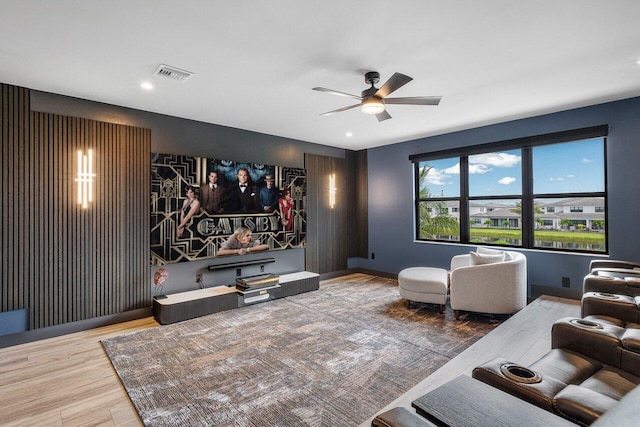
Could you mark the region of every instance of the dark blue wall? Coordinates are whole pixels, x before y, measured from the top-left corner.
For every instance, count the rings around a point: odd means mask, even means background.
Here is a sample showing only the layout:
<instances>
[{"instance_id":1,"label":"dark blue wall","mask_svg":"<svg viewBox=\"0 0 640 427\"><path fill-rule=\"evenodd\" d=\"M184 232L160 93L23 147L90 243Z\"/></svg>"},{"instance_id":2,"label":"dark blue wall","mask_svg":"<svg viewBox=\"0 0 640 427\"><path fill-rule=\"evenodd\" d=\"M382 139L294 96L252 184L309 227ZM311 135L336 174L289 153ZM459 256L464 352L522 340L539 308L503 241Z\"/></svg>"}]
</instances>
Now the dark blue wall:
<instances>
[{"instance_id":1,"label":"dark blue wall","mask_svg":"<svg viewBox=\"0 0 640 427\"><path fill-rule=\"evenodd\" d=\"M608 191L608 225L610 258L640 261L640 166L640 97L625 100L467 130L372 149L368 150L369 220L369 252L375 253L375 259L350 258L349 267L370 269L395 274L405 267L418 265L448 268L451 257L472 250L475 246L414 242L413 168L408 155L462 147L605 124L610 125L607 143ZM564 254L533 250L522 250L528 260L528 275L529 285L561 287L561 277L570 277L572 289L581 290L582 280L594 255Z\"/></svg>"}]
</instances>

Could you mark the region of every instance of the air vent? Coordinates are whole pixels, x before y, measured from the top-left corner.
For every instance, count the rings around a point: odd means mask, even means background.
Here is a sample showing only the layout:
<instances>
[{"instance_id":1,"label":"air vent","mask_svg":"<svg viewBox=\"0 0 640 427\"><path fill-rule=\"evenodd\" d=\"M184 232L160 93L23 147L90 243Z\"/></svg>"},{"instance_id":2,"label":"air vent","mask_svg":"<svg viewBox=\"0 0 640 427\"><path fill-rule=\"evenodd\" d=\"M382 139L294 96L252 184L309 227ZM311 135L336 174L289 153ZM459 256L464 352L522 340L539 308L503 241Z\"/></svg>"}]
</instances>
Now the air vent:
<instances>
[{"instance_id":1,"label":"air vent","mask_svg":"<svg viewBox=\"0 0 640 427\"><path fill-rule=\"evenodd\" d=\"M163 64L161 64L155 72L154 74L172 79L180 82L184 82L188 80L194 73L174 67Z\"/></svg>"}]
</instances>

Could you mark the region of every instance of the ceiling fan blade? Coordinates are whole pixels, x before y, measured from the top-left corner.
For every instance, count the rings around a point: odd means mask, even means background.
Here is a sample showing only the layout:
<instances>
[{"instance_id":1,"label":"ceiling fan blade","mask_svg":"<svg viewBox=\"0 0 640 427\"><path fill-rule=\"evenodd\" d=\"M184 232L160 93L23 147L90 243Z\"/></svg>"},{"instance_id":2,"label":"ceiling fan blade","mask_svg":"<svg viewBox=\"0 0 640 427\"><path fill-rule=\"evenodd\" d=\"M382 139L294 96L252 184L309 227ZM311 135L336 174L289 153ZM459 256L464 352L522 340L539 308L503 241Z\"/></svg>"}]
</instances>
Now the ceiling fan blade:
<instances>
[{"instance_id":1,"label":"ceiling fan blade","mask_svg":"<svg viewBox=\"0 0 640 427\"><path fill-rule=\"evenodd\" d=\"M359 100L363 99L362 98L362 97L342 92L329 89L321 87L315 87L311 89L314 90L328 93L340 96L347 97Z\"/></svg>"},{"instance_id":2,"label":"ceiling fan blade","mask_svg":"<svg viewBox=\"0 0 640 427\"><path fill-rule=\"evenodd\" d=\"M397 72L393 74L375 94L377 97L384 98L392 93L412 80L412 78L403 74Z\"/></svg>"},{"instance_id":3,"label":"ceiling fan blade","mask_svg":"<svg viewBox=\"0 0 640 427\"><path fill-rule=\"evenodd\" d=\"M390 119L392 118L389 113L385 110L384 110L380 113L376 114L376 117L379 123L385 120Z\"/></svg>"},{"instance_id":4,"label":"ceiling fan blade","mask_svg":"<svg viewBox=\"0 0 640 427\"><path fill-rule=\"evenodd\" d=\"M442 97L438 96L424 96L422 97L411 97L389 98L385 98L384 101L385 104L394 104L417 105L438 105Z\"/></svg>"},{"instance_id":5,"label":"ceiling fan blade","mask_svg":"<svg viewBox=\"0 0 640 427\"><path fill-rule=\"evenodd\" d=\"M322 116L323 115L329 115L340 112L348 110L360 106L360 104L356 104L352 105L338 109L323 113L319 114Z\"/></svg>"}]
</instances>

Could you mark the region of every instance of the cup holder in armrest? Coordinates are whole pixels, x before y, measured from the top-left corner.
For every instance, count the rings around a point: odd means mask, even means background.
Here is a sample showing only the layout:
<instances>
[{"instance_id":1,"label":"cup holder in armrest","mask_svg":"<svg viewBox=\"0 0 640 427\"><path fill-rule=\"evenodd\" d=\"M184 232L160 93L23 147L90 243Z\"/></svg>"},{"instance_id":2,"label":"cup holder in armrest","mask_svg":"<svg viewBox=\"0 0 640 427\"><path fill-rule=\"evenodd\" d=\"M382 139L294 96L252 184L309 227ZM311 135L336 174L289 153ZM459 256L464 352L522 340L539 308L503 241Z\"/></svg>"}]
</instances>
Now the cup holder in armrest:
<instances>
[{"instance_id":1,"label":"cup holder in armrest","mask_svg":"<svg viewBox=\"0 0 640 427\"><path fill-rule=\"evenodd\" d=\"M574 325L578 326L582 328L591 329L603 329L602 325L595 322L584 319L571 319L569 322Z\"/></svg>"},{"instance_id":2,"label":"cup holder in armrest","mask_svg":"<svg viewBox=\"0 0 640 427\"><path fill-rule=\"evenodd\" d=\"M507 378L511 380L519 383L532 384L541 382L542 380L541 376L537 373L525 367L519 365L513 364L503 364L500 368L501 373Z\"/></svg>"},{"instance_id":3,"label":"cup holder in armrest","mask_svg":"<svg viewBox=\"0 0 640 427\"><path fill-rule=\"evenodd\" d=\"M606 299L614 300L620 298L620 296L615 294L610 293L598 292L597 291L596 295L601 298Z\"/></svg>"}]
</instances>

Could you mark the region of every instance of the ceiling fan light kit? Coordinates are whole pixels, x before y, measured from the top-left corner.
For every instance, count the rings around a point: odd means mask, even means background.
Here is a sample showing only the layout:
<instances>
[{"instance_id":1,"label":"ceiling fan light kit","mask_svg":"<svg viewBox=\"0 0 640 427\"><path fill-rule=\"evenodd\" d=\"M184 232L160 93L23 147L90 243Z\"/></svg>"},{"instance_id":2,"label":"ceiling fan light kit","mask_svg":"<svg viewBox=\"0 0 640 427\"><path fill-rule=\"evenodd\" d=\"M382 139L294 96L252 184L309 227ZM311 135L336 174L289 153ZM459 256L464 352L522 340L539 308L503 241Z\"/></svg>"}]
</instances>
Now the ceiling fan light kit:
<instances>
[{"instance_id":1,"label":"ceiling fan light kit","mask_svg":"<svg viewBox=\"0 0 640 427\"><path fill-rule=\"evenodd\" d=\"M357 99L360 103L341 108L320 114L321 115L329 115L351 109L360 106L362 112L366 114L375 115L379 122L392 118L385 109L385 103L401 105L438 105L440 101L441 97L437 96L407 97L401 98L386 98L392 93L412 80L412 78L400 73L394 73L379 89L374 86L380 79L380 73L373 71L365 73L365 82L371 85L371 87L362 91L360 96L358 96L347 93L321 87L314 87L313 90L330 93L335 95Z\"/></svg>"},{"instance_id":2,"label":"ceiling fan light kit","mask_svg":"<svg viewBox=\"0 0 640 427\"><path fill-rule=\"evenodd\" d=\"M381 99L371 96L372 97L367 97L362 100L361 105L361 111L366 114L378 114L382 112L385 108L383 103Z\"/></svg>"}]
</instances>

